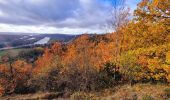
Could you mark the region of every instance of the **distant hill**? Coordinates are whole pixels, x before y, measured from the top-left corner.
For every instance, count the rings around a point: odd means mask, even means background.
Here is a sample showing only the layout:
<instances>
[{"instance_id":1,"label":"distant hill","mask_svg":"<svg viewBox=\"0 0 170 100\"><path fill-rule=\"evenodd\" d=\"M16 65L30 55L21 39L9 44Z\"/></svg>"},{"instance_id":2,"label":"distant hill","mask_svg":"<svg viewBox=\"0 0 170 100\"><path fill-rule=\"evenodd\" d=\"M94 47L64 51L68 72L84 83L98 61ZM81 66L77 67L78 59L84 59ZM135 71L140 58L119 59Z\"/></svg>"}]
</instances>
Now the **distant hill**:
<instances>
[{"instance_id":1,"label":"distant hill","mask_svg":"<svg viewBox=\"0 0 170 100\"><path fill-rule=\"evenodd\" d=\"M23 46L21 45L35 44L39 44L50 43L56 41L60 41L67 42L76 37L76 35L72 35L60 34L40 34L24 33L11 33L3 32L5 33L0 32L0 48L12 47Z\"/></svg>"}]
</instances>

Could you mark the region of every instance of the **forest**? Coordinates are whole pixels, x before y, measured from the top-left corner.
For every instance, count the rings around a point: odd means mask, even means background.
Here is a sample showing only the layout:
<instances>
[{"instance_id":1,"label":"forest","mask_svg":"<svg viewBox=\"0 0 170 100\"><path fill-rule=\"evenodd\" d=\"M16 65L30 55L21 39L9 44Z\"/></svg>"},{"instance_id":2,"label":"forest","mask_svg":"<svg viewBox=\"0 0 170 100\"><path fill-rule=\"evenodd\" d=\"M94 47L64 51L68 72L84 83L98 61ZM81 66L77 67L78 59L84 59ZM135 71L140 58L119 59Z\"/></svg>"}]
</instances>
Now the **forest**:
<instances>
[{"instance_id":1,"label":"forest","mask_svg":"<svg viewBox=\"0 0 170 100\"><path fill-rule=\"evenodd\" d=\"M2 57L2 61L0 64L0 94L2 97L14 94L27 94L40 92L59 93L56 97L65 98L71 98L74 100L96 100L97 95L93 96L96 92L100 92L104 93L104 90L115 89L111 92L120 91L120 97L109 99L110 100L118 100L122 98L121 100L169 100L170 96L170 25L170 0L142 0L138 5L137 9L134 12L134 17L129 19L128 17L128 9L120 9L117 16L113 15L118 20L113 20L112 24L116 31L112 33L90 35L86 34L81 35L68 43L56 42L50 47L42 48L38 47L29 52L25 52L16 57L9 53L8 55ZM131 97L133 99L128 99L121 89L118 87L133 87L138 90L148 88L147 85L156 89L157 92L162 91L156 96L154 91L149 94L140 95L140 93L137 93Z\"/></svg>"}]
</instances>

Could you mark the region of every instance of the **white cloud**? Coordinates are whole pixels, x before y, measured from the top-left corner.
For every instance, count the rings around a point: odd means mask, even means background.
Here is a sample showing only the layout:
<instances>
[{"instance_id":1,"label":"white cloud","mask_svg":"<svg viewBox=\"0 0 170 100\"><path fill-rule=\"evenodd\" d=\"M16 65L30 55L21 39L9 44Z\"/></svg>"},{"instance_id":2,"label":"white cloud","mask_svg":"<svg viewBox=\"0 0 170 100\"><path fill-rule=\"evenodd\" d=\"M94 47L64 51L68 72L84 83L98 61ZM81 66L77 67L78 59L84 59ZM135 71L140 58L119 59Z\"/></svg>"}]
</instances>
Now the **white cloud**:
<instances>
[{"instance_id":1,"label":"white cloud","mask_svg":"<svg viewBox=\"0 0 170 100\"><path fill-rule=\"evenodd\" d=\"M0 3L5 3L5 0L0 0Z\"/></svg>"},{"instance_id":2,"label":"white cloud","mask_svg":"<svg viewBox=\"0 0 170 100\"><path fill-rule=\"evenodd\" d=\"M4 16L4 14L1 10L0 12L0 16Z\"/></svg>"},{"instance_id":3,"label":"white cloud","mask_svg":"<svg viewBox=\"0 0 170 100\"><path fill-rule=\"evenodd\" d=\"M97 29L82 28L66 28L68 27L60 28L53 27L43 26L28 26L20 25L20 26L5 24L0 24L0 28L1 32L16 32L23 33L21 32L28 33L54 33L69 34L75 34L90 33L101 33L105 32L101 29L95 28Z\"/></svg>"},{"instance_id":4,"label":"white cloud","mask_svg":"<svg viewBox=\"0 0 170 100\"><path fill-rule=\"evenodd\" d=\"M110 18L110 14L109 9L112 5L108 2L103 2L107 0L0 0L0 31L3 32L22 32L43 33L67 33L65 34L73 33L77 34L78 33L90 32L91 33L101 33L106 32L105 30L101 28L105 25ZM128 0L128 5L132 6L133 6L133 8L135 3Z\"/></svg>"}]
</instances>

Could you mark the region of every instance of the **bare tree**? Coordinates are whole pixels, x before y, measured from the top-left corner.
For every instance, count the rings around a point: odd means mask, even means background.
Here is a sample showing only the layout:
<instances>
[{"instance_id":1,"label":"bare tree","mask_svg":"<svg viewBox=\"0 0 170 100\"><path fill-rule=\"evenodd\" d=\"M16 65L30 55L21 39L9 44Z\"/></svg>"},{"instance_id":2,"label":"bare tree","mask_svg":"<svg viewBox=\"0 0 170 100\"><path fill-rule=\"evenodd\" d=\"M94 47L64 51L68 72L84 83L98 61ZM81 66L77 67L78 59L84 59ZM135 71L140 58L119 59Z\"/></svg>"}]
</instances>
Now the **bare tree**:
<instances>
[{"instance_id":1,"label":"bare tree","mask_svg":"<svg viewBox=\"0 0 170 100\"><path fill-rule=\"evenodd\" d=\"M111 20L108 23L108 27L111 28L112 32L113 30L113 34L115 34L115 43L116 47L115 54L115 61L117 64L118 58L119 54L120 56L121 50L121 45L120 47L123 37L122 38L123 34L118 31L129 22L129 18L130 12L129 14L130 9L126 6L126 0L111 0L112 2L111 16ZM121 34L121 39L120 37Z\"/></svg>"},{"instance_id":2,"label":"bare tree","mask_svg":"<svg viewBox=\"0 0 170 100\"><path fill-rule=\"evenodd\" d=\"M123 25L127 23L129 19L129 9L126 5L126 0L112 0L112 8L111 15L112 13L111 27L116 31Z\"/></svg>"},{"instance_id":3,"label":"bare tree","mask_svg":"<svg viewBox=\"0 0 170 100\"><path fill-rule=\"evenodd\" d=\"M109 20L107 26L108 24L107 29L108 27L110 31L111 30L114 35L115 33L115 44L114 44L116 48L115 49L115 54L114 52L115 60L114 58L115 64L116 68L115 66L114 71L116 71L118 67L118 65L117 65L119 62L119 58L122 51L122 47L121 46L124 40L124 33L123 33L120 31L122 28L124 26L129 22L130 10L126 5L126 0L111 0L112 5L111 12L110 10L111 14L110 18L111 17L110 19L112 20ZM114 79L116 79L116 75L114 73Z\"/></svg>"}]
</instances>

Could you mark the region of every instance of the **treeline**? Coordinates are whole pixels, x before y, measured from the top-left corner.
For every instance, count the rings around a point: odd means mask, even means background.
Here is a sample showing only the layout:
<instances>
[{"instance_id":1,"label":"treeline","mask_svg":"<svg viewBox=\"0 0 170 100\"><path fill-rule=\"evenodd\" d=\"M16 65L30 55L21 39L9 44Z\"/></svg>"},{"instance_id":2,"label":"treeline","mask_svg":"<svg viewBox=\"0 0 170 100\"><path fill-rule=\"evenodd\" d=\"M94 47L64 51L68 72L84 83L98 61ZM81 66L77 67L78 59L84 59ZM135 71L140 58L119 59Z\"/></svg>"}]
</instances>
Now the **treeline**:
<instances>
[{"instance_id":1,"label":"treeline","mask_svg":"<svg viewBox=\"0 0 170 100\"><path fill-rule=\"evenodd\" d=\"M56 43L50 48L46 48L42 56L39 56L35 62L29 63L24 59L21 59L11 62L9 56L5 63L0 65L0 85L2 94L19 93L27 93L39 91L48 91L67 92L72 93L78 91L94 91L115 86L119 84L131 83L132 84L139 82L145 83L146 82L158 83L159 82L169 84L170 80L170 16L170 12L169 8L170 4L169 0L142 0L138 5L138 7L134 14L135 18L128 23L118 28L117 31L111 34L99 35L91 35L85 34L74 40L68 44Z\"/></svg>"}]
</instances>

